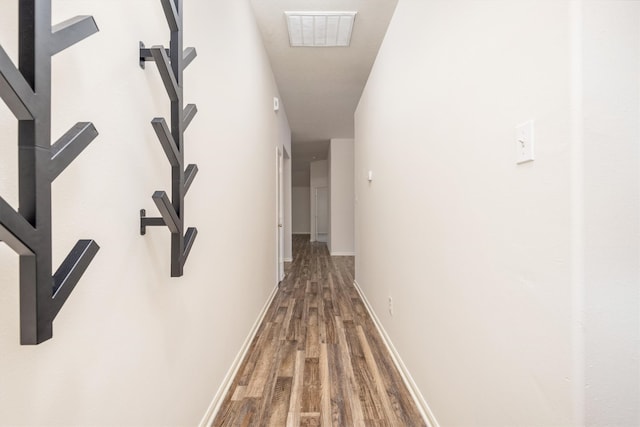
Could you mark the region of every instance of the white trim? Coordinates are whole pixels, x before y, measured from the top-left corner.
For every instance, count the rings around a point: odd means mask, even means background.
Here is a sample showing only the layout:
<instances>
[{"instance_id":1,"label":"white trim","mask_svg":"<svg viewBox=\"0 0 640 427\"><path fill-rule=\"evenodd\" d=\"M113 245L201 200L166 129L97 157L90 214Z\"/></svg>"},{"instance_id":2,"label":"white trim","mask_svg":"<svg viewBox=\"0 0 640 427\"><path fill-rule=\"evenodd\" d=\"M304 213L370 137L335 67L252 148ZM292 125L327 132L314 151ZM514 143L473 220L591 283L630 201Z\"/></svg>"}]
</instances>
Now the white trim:
<instances>
[{"instance_id":1,"label":"white trim","mask_svg":"<svg viewBox=\"0 0 640 427\"><path fill-rule=\"evenodd\" d=\"M361 298L369 314L373 320L378 330L381 335L386 346L390 353L394 363L398 369L405 384L409 390L424 420L428 427L440 427L434 415L416 384L411 375L394 346L390 338L384 329L381 322L375 313L373 309L356 280L354 280L354 286Z\"/></svg>"},{"instance_id":2,"label":"white trim","mask_svg":"<svg viewBox=\"0 0 640 427\"><path fill-rule=\"evenodd\" d=\"M335 252L331 252L330 255L333 256L355 256L355 252L343 251L337 251Z\"/></svg>"},{"instance_id":3,"label":"white trim","mask_svg":"<svg viewBox=\"0 0 640 427\"><path fill-rule=\"evenodd\" d=\"M285 259L284 257L284 262L292 262L293 260L294 259L290 257L286 257Z\"/></svg>"},{"instance_id":4,"label":"white trim","mask_svg":"<svg viewBox=\"0 0 640 427\"><path fill-rule=\"evenodd\" d=\"M311 234L310 231L303 231L301 232L292 232L292 234L297 235L309 235Z\"/></svg>"},{"instance_id":5,"label":"white trim","mask_svg":"<svg viewBox=\"0 0 640 427\"><path fill-rule=\"evenodd\" d=\"M198 427L206 427L212 424L224 400L224 398L228 392L234 380L256 334L278 290L278 285L273 290L257 318L240 350L223 381L213 398L206 412L200 422Z\"/></svg>"}]
</instances>

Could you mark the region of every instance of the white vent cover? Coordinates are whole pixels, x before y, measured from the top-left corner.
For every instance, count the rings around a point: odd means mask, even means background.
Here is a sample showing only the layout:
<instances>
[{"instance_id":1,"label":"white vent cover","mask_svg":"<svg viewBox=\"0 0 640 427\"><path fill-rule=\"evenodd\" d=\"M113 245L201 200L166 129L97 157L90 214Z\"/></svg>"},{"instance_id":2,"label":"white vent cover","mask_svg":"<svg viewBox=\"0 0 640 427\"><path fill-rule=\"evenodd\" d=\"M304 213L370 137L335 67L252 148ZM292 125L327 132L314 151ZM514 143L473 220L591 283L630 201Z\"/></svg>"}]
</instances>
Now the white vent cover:
<instances>
[{"instance_id":1,"label":"white vent cover","mask_svg":"<svg viewBox=\"0 0 640 427\"><path fill-rule=\"evenodd\" d=\"M291 47L345 47L350 45L352 31L356 13L358 12L353 11L335 12L293 12L287 11L285 13L287 20L290 43Z\"/></svg>"}]
</instances>

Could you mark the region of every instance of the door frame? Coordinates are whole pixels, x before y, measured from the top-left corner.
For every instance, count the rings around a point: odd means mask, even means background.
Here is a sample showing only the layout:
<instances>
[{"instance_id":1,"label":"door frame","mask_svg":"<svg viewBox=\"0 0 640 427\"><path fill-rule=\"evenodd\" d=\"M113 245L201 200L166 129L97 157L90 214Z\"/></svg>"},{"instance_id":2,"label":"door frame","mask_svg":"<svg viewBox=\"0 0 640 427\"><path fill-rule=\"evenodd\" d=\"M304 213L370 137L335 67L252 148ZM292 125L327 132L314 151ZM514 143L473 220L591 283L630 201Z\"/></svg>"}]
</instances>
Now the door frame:
<instances>
[{"instance_id":1,"label":"door frame","mask_svg":"<svg viewBox=\"0 0 640 427\"><path fill-rule=\"evenodd\" d=\"M276 283L279 283L283 280L285 275L284 270L284 237L284 184L283 171L284 155L282 147L276 147L276 221L275 225L276 229Z\"/></svg>"},{"instance_id":2,"label":"door frame","mask_svg":"<svg viewBox=\"0 0 640 427\"><path fill-rule=\"evenodd\" d=\"M319 208L318 197L318 190L325 190L327 195L327 199L325 207L328 212L329 205L328 207L329 187L327 186L320 186L318 187L314 187L314 195L315 207L314 205L315 210L314 214L315 228L315 233L314 240L320 242L329 243L318 239L319 233L320 235L318 224L318 212ZM328 240L329 231L328 229L325 234L327 234L327 238ZM327 216L326 220L328 221L329 219ZM329 215L329 212L326 213Z\"/></svg>"}]
</instances>

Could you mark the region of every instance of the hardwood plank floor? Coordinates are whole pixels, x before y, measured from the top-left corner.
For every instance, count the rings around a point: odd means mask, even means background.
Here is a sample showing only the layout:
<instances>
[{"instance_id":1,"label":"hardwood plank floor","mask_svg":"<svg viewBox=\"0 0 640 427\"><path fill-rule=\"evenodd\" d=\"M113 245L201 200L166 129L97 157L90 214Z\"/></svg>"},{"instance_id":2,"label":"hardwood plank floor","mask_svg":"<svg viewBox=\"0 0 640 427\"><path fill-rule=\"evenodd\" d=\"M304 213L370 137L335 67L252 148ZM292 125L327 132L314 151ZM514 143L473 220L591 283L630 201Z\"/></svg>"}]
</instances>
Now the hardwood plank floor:
<instances>
[{"instance_id":1,"label":"hardwood plank floor","mask_svg":"<svg viewBox=\"0 0 640 427\"><path fill-rule=\"evenodd\" d=\"M426 426L353 284L354 257L330 257L325 243L309 243L309 235L293 235L294 260L286 269L286 278L282 283L215 419L212 426L341 426L403 426Z\"/></svg>"}]
</instances>

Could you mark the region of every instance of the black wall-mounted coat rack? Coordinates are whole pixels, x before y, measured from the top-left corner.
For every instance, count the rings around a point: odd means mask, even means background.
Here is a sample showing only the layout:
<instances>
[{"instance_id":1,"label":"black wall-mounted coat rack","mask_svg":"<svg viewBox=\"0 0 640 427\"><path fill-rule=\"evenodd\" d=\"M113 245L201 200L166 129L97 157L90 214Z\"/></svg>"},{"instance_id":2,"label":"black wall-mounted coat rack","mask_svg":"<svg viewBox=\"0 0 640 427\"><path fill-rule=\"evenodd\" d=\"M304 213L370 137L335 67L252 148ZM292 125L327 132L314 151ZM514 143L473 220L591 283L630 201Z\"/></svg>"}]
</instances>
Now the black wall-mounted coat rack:
<instances>
[{"instance_id":1,"label":"black wall-mounted coat rack","mask_svg":"<svg viewBox=\"0 0 640 427\"><path fill-rule=\"evenodd\" d=\"M15 66L4 49L0 45L0 96L18 120L19 210L15 211L4 199L0 198L0 239L20 255L20 323L22 344L38 344L52 337L52 322L99 249L93 240L79 240L56 272L52 276L52 254L51 183L93 140L98 134L92 123L86 122L77 123L51 146L51 57L98 31L92 16L78 16L52 27L51 20L51 0L19 0L19 68Z\"/></svg>"},{"instance_id":2,"label":"black wall-mounted coat rack","mask_svg":"<svg viewBox=\"0 0 640 427\"><path fill-rule=\"evenodd\" d=\"M184 168L184 132L197 112L195 104L190 104L183 108L183 71L197 55L195 48L190 47L183 50L183 0L160 0L170 29L170 49L158 45L147 49L141 41L140 46L140 66L144 69L145 61L155 61L171 103L171 128L170 130L164 118L154 118L151 123L171 166L172 180L172 197L170 201L165 191L157 191L151 196L162 217L147 217L144 208L140 212L140 234L145 235L147 226L167 226L171 234L171 277L179 277L183 275L184 266L197 234L197 228L189 227L184 235L184 198L199 169L193 163Z\"/></svg>"}]
</instances>

